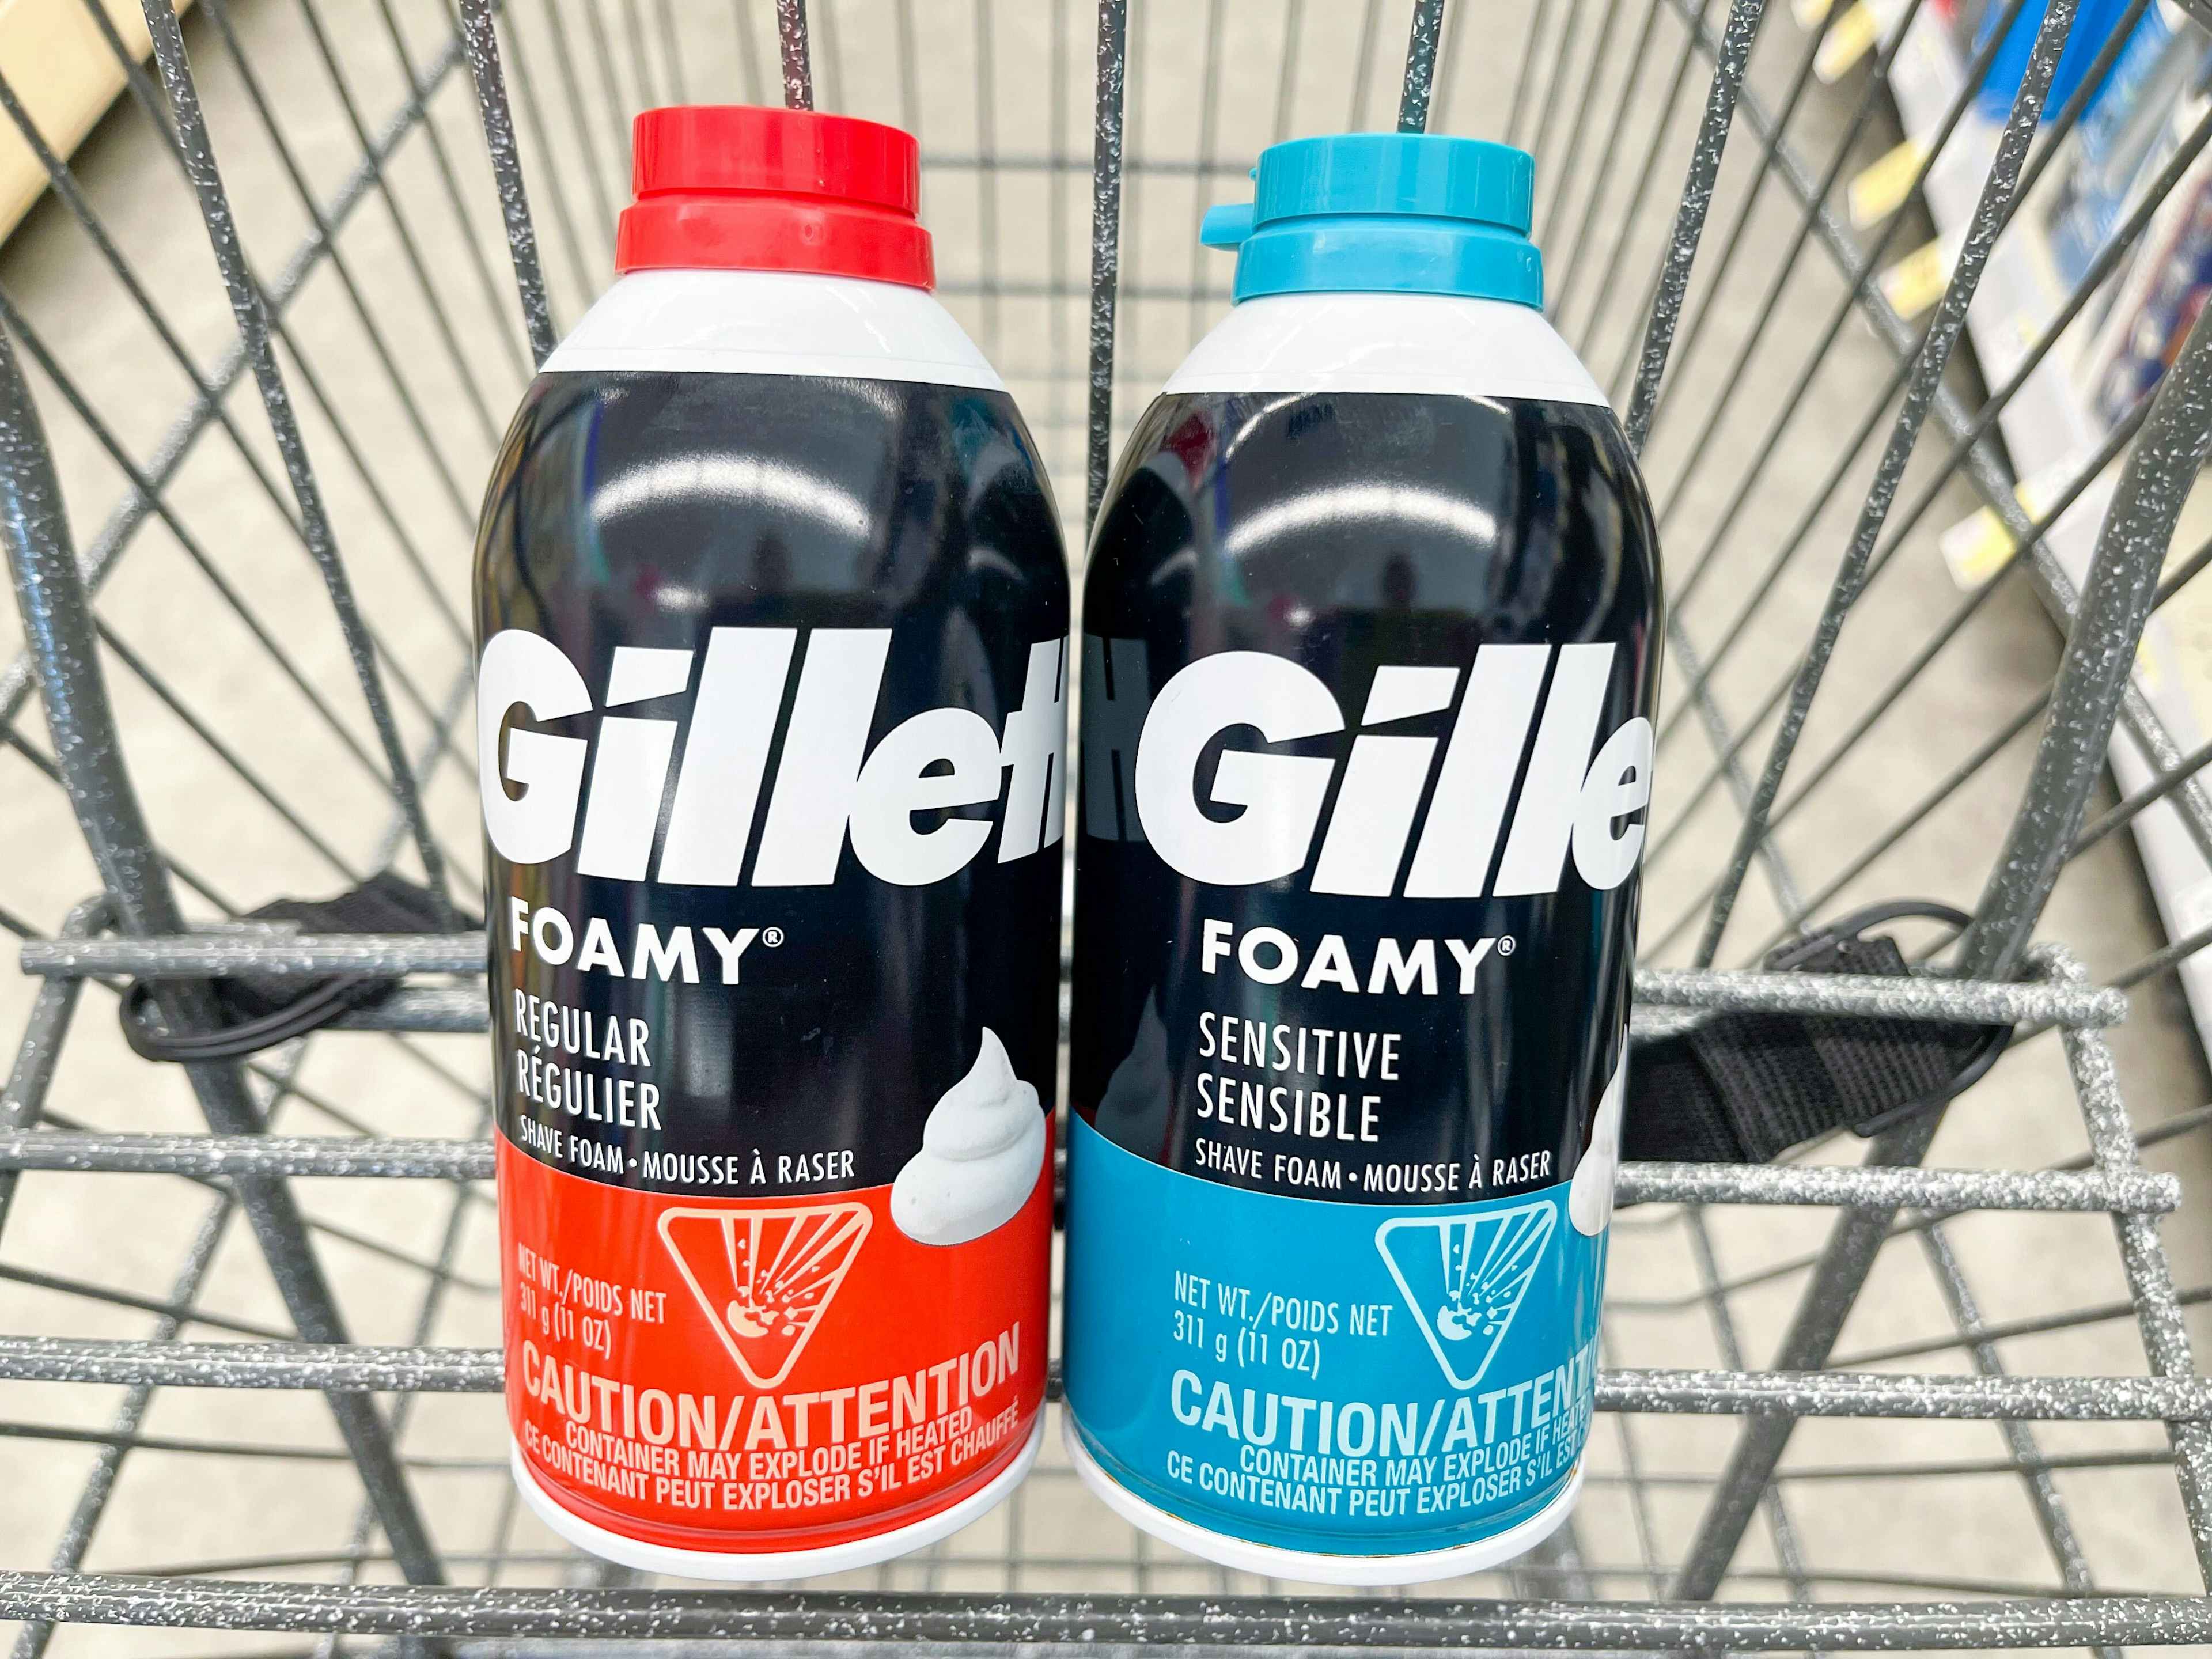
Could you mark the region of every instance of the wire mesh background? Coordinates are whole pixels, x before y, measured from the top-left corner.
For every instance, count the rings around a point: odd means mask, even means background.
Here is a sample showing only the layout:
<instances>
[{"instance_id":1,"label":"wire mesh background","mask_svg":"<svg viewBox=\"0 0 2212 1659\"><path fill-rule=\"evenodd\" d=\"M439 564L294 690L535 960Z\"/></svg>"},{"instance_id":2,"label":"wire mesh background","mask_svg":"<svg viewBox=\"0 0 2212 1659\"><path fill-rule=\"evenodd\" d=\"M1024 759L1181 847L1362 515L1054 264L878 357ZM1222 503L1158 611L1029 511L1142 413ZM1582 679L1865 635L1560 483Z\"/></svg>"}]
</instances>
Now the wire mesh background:
<instances>
[{"instance_id":1,"label":"wire mesh background","mask_svg":"<svg viewBox=\"0 0 2212 1659\"><path fill-rule=\"evenodd\" d=\"M1223 1571L1147 1544L1074 1485L1056 1454L1001 1511L925 1553L847 1580L857 1597L628 1598L625 1575L580 1560L517 1510L488 1352L497 1334L488 1122L467 943L424 948L415 1029L320 1036L245 1068L252 1111L278 1134L393 1141L375 1180L277 1145L148 1140L206 1129L205 1097L127 1053L112 1018L119 969L66 939L97 939L106 872L88 854L43 714L38 663L20 649L0 675L0 922L25 940L34 974L0 989L24 1037L0 1109L0 1611L17 1650L323 1651L427 1628L484 1645L551 1634L1554 1645L2111 1645L2211 1638L2212 1516L2184 1504L2206 1457L2188 1311L2208 1300L2202 1059L2171 969L2204 942L2168 944L2122 830L2159 816L2212 830L2192 781L2195 740L2135 732L2179 760L2126 803L2100 793L2045 905L1998 885L1967 964L2010 973L2023 927L2071 943L2038 961L2027 1037L1948 1116L1929 1160L1951 1170L2057 1171L1967 1178L1630 1170L1589 1488L1571 1534L1516 1566L1394 1604L1311 1595ZM1981 900L2029 793L2045 701L2058 675L2069 593L2037 551L1964 592L1936 556L1936 533L1989 503L2028 530L1993 429L2027 370L1978 378L1958 326L1988 235L1970 239L1948 297L1900 319L1873 279L1931 235L1917 199L1867 228L1839 204L1847 181L1897 139L1899 46L1924 0L1832 86L1814 54L1850 14L1814 25L1753 0L526 0L501 12L496 42L556 331L608 281L629 116L662 101L775 100L803 74L823 106L899 122L920 134L941 295L998 366L1042 442L1073 550L1097 465L1184 351L1226 307L1229 267L1195 242L1200 210L1242 191L1268 142L1306 131L1390 125L1425 100L1431 129L1509 139L1536 158L1551 311L1635 425L1662 516L1675 606L1644 940L1652 964L1753 964L1777 939L1868 897ZM480 873L463 621L476 497L533 351L477 106L462 20L435 0L198 0L161 64L143 62L147 27L84 0L129 83L103 126L66 161L1 80L0 113L41 154L53 190L0 253L0 321L41 424L95 618L121 750L185 914L197 927L284 895L328 893L392 860L419 873L422 842L389 781L395 744L419 782L427 839L472 905ZM1808 644L1853 550L1871 563L1777 793L1761 787ZM1993 230L2080 117L2028 107L1980 167ZM335 1318L305 1320L297 1273L271 1274L271 1201L295 1203ZM2149 471L2171 495L2194 478L2203 398L2177 396ZM273 428L234 305L258 301L301 445ZM2195 577L2212 556L2177 537L2159 594L2176 638L2199 639ZM380 729L331 600L337 568L390 700ZM1669 281L1686 182L1713 187L1686 292ZM283 1589L419 1582L513 1588L513 1601ZM2147 404L2081 460L2085 495L2151 418ZM8 539L24 510L26 410L10 406ZM1725 988L1646 976L1646 1003L1711 1006ZM1654 308L1678 318L1665 380L1646 348ZM1716 176L1698 165L1700 129L1728 141ZM52 1619L255 1629L126 1631ZM374 1420L333 1419L332 1399L374 1400ZM1856 1164L1856 1141L1817 1150L1814 1167Z\"/></svg>"}]
</instances>

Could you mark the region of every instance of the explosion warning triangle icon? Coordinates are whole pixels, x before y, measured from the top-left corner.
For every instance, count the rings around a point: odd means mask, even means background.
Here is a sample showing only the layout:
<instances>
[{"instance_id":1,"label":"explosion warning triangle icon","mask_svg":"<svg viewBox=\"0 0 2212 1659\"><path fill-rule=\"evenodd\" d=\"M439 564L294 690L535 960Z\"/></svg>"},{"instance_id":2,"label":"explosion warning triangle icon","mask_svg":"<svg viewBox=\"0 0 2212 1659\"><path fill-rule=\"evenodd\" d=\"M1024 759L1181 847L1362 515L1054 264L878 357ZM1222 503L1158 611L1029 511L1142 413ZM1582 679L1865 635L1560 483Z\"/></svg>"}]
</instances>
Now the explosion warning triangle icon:
<instances>
[{"instance_id":1,"label":"explosion warning triangle icon","mask_svg":"<svg viewBox=\"0 0 2212 1659\"><path fill-rule=\"evenodd\" d=\"M1376 1245L1445 1376L1455 1389L1471 1389L1480 1381L1510 1326L1556 1226L1557 1206L1547 1199L1501 1210L1443 1216L1434 1219L1401 1217L1384 1223L1376 1231Z\"/></svg>"},{"instance_id":2,"label":"explosion warning triangle icon","mask_svg":"<svg viewBox=\"0 0 2212 1659\"><path fill-rule=\"evenodd\" d=\"M716 1335L748 1382L759 1390L777 1388L787 1377L843 1282L872 1225L871 1212L860 1202L761 1209L675 1208L661 1214L659 1233Z\"/></svg>"}]
</instances>

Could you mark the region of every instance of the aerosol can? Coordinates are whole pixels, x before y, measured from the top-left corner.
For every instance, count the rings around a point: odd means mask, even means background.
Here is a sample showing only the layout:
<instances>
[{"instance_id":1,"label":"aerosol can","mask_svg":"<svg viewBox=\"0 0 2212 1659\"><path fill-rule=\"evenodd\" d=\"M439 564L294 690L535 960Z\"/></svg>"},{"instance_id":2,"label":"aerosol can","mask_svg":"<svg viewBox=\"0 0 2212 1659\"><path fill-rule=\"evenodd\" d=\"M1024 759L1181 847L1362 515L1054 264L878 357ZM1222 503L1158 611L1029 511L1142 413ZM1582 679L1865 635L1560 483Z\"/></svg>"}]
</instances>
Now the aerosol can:
<instances>
[{"instance_id":1,"label":"aerosol can","mask_svg":"<svg viewBox=\"0 0 2212 1659\"><path fill-rule=\"evenodd\" d=\"M635 204L622 216L616 282L547 362L516 416L490 486L477 551L478 749L486 836L507 1382L514 1474L530 1506L563 1538L619 1563L695 1577L783 1578L878 1561L947 1534L1011 1491L1037 1449L1046 1376L1069 594L1055 515L1035 447L996 374L933 295L930 238L915 221L919 154L910 136L870 122L778 109L675 108L638 118Z\"/></svg>"},{"instance_id":2,"label":"aerosol can","mask_svg":"<svg viewBox=\"0 0 2212 1659\"><path fill-rule=\"evenodd\" d=\"M1518 150L1451 137L1360 135L1277 144L1261 157L1254 204L1208 215L1206 241L1239 247L1234 305L1145 413L1121 459L1090 550L1083 617L1066 1342L1068 1448L1085 1482L1137 1526L1212 1559L1281 1578L1378 1585L1462 1574L1523 1551L1560 1523L1577 1498L1593 1405L1599 1310L1618 1150L1639 861L1651 785L1661 617L1653 519L1626 438L1596 386L1542 317L1540 257L1528 239L1533 164Z\"/></svg>"}]
</instances>

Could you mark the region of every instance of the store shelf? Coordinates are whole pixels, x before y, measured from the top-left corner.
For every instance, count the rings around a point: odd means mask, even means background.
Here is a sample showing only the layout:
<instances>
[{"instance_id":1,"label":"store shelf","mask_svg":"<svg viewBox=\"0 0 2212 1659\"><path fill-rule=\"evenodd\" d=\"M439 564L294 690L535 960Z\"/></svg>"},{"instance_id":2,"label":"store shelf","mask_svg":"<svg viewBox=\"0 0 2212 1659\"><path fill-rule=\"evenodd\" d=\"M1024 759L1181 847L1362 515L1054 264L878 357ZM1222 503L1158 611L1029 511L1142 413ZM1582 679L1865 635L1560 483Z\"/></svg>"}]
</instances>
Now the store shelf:
<instances>
[{"instance_id":1,"label":"store shelf","mask_svg":"<svg viewBox=\"0 0 2212 1659\"><path fill-rule=\"evenodd\" d=\"M2068 297L2031 204L1996 242L1967 319L1985 382L1997 386L2014 372ZM2068 349L2082 331L2078 329L2031 373L1998 418L2015 477L2034 487L2072 476L2106 434L2073 382ZM2161 801L2134 820L2133 831L2168 938L2179 940L2212 924L2212 871L2172 801ZM1923 143L1931 140L1964 85L1964 64L1945 23L1925 6L1918 10L1893 61L1889 82L1906 137ZM1999 126L1970 110L1929 170L1922 191L1942 244L1954 246L1971 219L1998 138ZM2180 656L2166 618L2154 614L2145 629L2134 682L2179 750L2186 754L2202 743L2203 728L2189 695ZM2087 490L2045 534L2045 544L2077 590L2086 577L2118 472L2115 465ZM2201 953L2182 962L2178 971L2201 1038L2212 1047L2212 959ZM2110 763L2123 794L2146 787L2163 774L2128 732L2120 729L2112 738Z\"/></svg>"}]
</instances>

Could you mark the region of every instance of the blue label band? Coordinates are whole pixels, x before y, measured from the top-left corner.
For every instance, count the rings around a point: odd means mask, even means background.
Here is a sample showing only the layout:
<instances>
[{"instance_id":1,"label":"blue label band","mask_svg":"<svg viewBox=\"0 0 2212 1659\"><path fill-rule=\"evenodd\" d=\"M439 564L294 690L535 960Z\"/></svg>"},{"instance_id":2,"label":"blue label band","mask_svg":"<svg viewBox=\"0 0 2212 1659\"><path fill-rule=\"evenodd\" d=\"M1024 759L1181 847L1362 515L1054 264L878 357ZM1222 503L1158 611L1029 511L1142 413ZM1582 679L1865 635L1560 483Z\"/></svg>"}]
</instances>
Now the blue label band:
<instances>
[{"instance_id":1,"label":"blue label band","mask_svg":"<svg viewBox=\"0 0 2212 1659\"><path fill-rule=\"evenodd\" d=\"M1483 1203L1401 1207L1328 1202L1247 1191L1166 1169L1119 1148L1079 1118L1072 1121L1066 1220L1065 1371L1067 1406L1087 1449L1114 1479L1169 1515L1248 1542L1331 1554L1383 1555L1448 1549L1499 1534L1537 1511L1566 1486L1589 1434L1607 1231L1587 1237L1569 1221L1566 1184Z\"/></svg>"}]
</instances>

